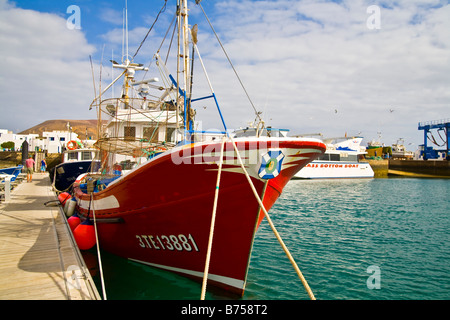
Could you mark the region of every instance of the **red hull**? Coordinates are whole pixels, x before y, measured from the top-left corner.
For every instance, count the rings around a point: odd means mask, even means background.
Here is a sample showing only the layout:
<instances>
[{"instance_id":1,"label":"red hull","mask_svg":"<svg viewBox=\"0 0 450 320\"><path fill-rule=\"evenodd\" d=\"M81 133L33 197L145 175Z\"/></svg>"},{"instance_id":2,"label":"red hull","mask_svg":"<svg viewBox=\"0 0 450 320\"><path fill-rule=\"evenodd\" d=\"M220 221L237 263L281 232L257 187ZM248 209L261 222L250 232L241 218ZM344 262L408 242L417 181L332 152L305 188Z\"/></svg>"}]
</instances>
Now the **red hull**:
<instances>
[{"instance_id":1,"label":"red hull","mask_svg":"<svg viewBox=\"0 0 450 320\"><path fill-rule=\"evenodd\" d=\"M100 245L103 249L120 256L185 275L197 279L202 279L205 266L220 152L221 143L207 144L194 144L174 149L155 158L117 180L102 191L93 194L94 203L90 203L90 195L83 193L78 185L73 186L80 214L85 216L95 210ZM239 295L243 294L255 231L263 216L249 184L235 157L232 144L226 143L226 156L221 177L208 280L208 284L218 286ZM278 198L287 182L303 167L325 151L325 145L318 140L286 139L267 139L263 144L250 140L236 140L239 150L251 150L243 155L243 160L258 193L263 200L265 208L269 210ZM279 150L285 157L279 161L279 173L275 170L273 179L260 179L257 171L263 164L260 156L269 150Z\"/></svg>"}]
</instances>

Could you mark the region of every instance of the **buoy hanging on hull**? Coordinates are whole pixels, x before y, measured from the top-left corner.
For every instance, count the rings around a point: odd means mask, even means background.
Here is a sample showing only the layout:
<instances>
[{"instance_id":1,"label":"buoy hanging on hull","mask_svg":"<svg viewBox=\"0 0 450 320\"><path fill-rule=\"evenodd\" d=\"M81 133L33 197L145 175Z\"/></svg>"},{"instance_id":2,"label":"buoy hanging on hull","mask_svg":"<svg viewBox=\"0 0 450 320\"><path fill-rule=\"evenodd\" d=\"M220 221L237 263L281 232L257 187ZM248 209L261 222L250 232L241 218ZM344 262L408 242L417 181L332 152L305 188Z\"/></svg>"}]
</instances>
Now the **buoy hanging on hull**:
<instances>
[{"instance_id":1,"label":"buoy hanging on hull","mask_svg":"<svg viewBox=\"0 0 450 320\"><path fill-rule=\"evenodd\" d=\"M58 199L63 207L65 206L67 199L68 201L71 197L69 193L65 192L58 194Z\"/></svg>"},{"instance_id":2,"label":"buoy hanging on hull","mask_svg":"<svg viewBox=\"0 0 450 320\"><path fill-rule=\"evenodd\" d=\"M80 225L81 221L81 220L76 212L72 215L72 216L67 219L68 223L72 232L73 234L74 232L74 230Z\"/></svg>"},{"instance_id":3,"label":"buoy hanging on hull","mask_svg":"<svg viewBox=\"0 0 450 320\"><path fill-rule=\"evenodd\" d=\"M68 204L66 214L67 217L71 217L74 213L75 208L77 203L75 198L73 197L69 200L71 201L67 201L66 204L66 206L68 202Z\"/></svg>"},{"instance_id":4,"label":"buoy hanging on hull","mask_svg":"<svg viewBox=\"0 0 450 320\"><path fill-rule=\"evenodd\" d=\"M96 243L95 230L93 223L88 219L76 227L73 232L74 237L80 250L88 250L92 248Z\"/></svg>"}]
</instances>

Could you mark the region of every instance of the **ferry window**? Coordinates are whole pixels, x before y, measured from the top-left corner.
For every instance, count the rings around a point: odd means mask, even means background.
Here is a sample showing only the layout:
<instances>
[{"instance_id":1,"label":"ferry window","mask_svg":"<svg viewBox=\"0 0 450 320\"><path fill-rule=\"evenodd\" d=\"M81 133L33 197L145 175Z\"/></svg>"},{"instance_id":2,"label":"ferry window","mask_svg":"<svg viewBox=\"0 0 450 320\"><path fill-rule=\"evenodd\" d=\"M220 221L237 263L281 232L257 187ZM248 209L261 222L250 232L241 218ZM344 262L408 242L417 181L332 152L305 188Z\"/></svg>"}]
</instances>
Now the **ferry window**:
<instances>
[{"instance_id":1,"label":"ferry window","mask_svg":"<svg viewBox=\"0 0 450 320\"><path fill-rule=\"evenodd\" d=\"M53 137L49 137L50 142L51 141L55 141L55 138Z\"/></svg>"},{"instance_id":2,"label":"ferry window","mask_svg":"<svg viewBox=\"0 0 450 320\"><path fill-rule=\"evenodd\" d=\"M330 154L330 160L333 161L340 161L341 159L340 160L340 155L338 154Z\"/></svg>"},{"instance_id":3,"label":"ferry window","mask_svg":"<svg viewBox=\"0 0 450 320\"><path fill-rule=\"evenodd\" d=\"M135 140L136 134L136 127L124 127L124 138L126 141Z\"/></svg>"},{"instance_id":4,"label":"ferry window","mask_svg":"<svg viewBox=\"0 0 450 320\"><path fill-rule=\"evenodd\" d=\"M65 141L65 137L60 137L60 141Z\"/></svg>"},{"instance_id":5,"label":"ferry window","mask_svg":"<svg viewBox=\"0 0 450 320\"><path fill-rule=\"evenodd\" d=\"M330 154L325 154L327 153L323 154L319 157L319 160L323 160L328 161L330 160L329 155Z\"/></svg>"},{"instance_id":6,"label":"ferry window","mask_svg":"<svg viewBox=\"0 0 450 320\"><path fill-rule=\"evenodd\" d=\"M159 128L157 127L144 127L143 130L143 138L147 139L151 142L158 142L159 134Z\"/></svg>"},{"instance_id":7,"label":"ferry window","mask_svg":"<svg viewBox=\"0 0 450 320\"><path fill-rule=\"evenodd\" d=\"M81 157L82 155L82 160L90 160L92 159L92 155L90 151L83 151Z\"/></svg>"},{"instance_id":8,"label":"ferry window","mask_svg":"<svg viewBox=\"0 0 450 320\"><path fill-rule=\"evenodd\" d=\"M357 161L357 155L348 155L345 157L341 157L341 160L346 161Z\"/></svg>"}]
</instances>

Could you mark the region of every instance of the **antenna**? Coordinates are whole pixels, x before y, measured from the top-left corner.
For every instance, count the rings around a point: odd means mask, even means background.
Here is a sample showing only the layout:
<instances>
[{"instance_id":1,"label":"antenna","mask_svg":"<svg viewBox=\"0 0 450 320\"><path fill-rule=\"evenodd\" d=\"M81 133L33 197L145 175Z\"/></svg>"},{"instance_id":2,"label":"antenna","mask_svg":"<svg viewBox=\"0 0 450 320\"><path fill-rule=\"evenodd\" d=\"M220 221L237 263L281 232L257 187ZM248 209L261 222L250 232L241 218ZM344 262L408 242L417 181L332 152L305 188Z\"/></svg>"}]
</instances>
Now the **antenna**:
<instances>
[{"instance_id":1,"label":"antenna","mask_svg":"<svg viewBox=\"0 0 450 320\"><path fill-rule=\"evenodd\" d=\"M127 6L127 0L125 0L125 25L126 31L125 29L126 39L126 59L128 60L129 55L128 40L128 23Z\"/></svg>"},{"instance_id":2,"label":"antenna","mask_svg":"<svg viewBox=\"0 0 450 320\"><path fill-rule=\"evenodd\" d=\"M124 51L125 35L125 11L123 8L123 27L122 31L123 29L122 44L122 61L121 61L123 64Z\"/></svg>"},{"instance_id":3,"label":"antenna","mask_svg":"<svg viewBox=\"0 0 450 320\"><path fill-rule=\"evenodd\" d=\"M111 66L111 82L115 81L114 80L114 68L112 64ZM114 51L112 48L111 56L111 60L114 61ZM112 87L112 93L111 98L114 98L114 84Z\"/></svg>"}]
</instances>

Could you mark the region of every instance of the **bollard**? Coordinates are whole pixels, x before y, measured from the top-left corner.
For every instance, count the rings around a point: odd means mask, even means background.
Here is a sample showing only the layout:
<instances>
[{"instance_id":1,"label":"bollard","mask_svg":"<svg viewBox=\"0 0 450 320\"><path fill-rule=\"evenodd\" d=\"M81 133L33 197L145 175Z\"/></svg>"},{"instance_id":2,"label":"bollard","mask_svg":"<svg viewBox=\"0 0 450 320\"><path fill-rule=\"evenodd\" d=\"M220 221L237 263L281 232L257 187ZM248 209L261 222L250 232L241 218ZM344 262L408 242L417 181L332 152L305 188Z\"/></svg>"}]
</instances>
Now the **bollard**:
<instances>
[{"instance_id":1,"label":"bollard","mask_svg":"<svg viewBox=\"0 0 450 320\"><path fill-rule=\"evenodd\" d=\"M11 187L10 189L11 184L10 179L11 181L11 177L7 176L6 178L5 176L5 202L9 201L10 199L10 191Z\"/></svg>"}]
</instances>

